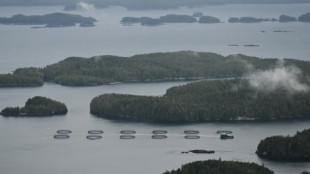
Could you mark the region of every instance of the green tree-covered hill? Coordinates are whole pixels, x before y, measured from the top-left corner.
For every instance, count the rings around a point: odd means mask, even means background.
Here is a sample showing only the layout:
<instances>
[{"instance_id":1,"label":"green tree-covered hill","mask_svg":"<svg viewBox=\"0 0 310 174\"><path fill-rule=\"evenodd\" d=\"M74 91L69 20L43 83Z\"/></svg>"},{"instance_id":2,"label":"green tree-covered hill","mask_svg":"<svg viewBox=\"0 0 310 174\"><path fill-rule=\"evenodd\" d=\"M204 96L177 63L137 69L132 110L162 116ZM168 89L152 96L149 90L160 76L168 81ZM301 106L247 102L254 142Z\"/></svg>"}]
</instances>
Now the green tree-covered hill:
<instances>
[{"instance_id":1,"label":"green tree-covered hill","mask_svg":"<svg viewBox=\"0 0 310 174\"><path fill-rule=\"evenodd\" d=\"M247 79L237 79L233 80L206 80L168 89L165 95L161 97L138 96L119 94L105 94L94 98L90 105L90 112L99 117L119 119L142 120L160 122L190 122L213 121L253 120L269 120L289 118L309 118L310 114L310 94L309 90L292 93L289 89L284 88L280 86L271 91L254 87L250 83Z\"/></svg>"},{"instance_id":2,"label":"green tree-covered hill","mask_svg":"<svg viewBox=\"0 0 310 174\"><path fill-rule=\"evenodd\" d=\"M9 107L5 108L1 111L1 115L6 116L48 116L59 115L63 115L67 113L67 107L63 103L44 97L37 96L27 100L24 107L18 108L20 107Z\"/></svg>"},{"instance_id":3,"label":"green tree-covered hill","mask_svg":"<svg viewBox=\"0 0 310 174\"><path fill-rule=\"evenodd\" d=\"M179 169L165 172L164 174L273 174L274 172L267 168L263 166L261 166L255 163L244 162L232 161L210 160L206 160L208 161L197 161L185 164L180 168Z\"/></svg>"},{"instance_id":4,"label":"green tree-covered hill","mask_svg":"<svg viewBox=\"0 0 310 174\"><path fill-rule=\"evenodd\" d=\"M0 86L38 86L43 84L43 81L54 82L64 85L77 86L85 86L98 85L116 82L141 82L162 81L185 80L208 78L241 77L247 75L249 71L266 70L277 66L278 59L262 59L255 57L251 57L243 55L232 55L227 57L212 53L187 51L155 53L137 55L130 57L108 56L110 55L90 57L92 58L71 57L57 63L49 65L42 69L35 69L23 68L18 70L30 73L19 74L15 72L11 74L0 75ZM285 59L284 66L294 66L300 69L306 75L310 75L310 62L290 59ZM30 78L32 82L14 80L21 77L26 78ZM30 74L34 71L41 76L34 77Z\"/></svg>"},{"instance_id":5,"label":"green tree-covered hill","mask_svg":"<svg viewBox=\"0 0 310 174\"><path fill-rule=\"evenodd\" d=\"M297 134L291 137L289 136L272 136L260 141L256 152L260 157L278 161L310 161L310 129L308 129L301 132L297 132Z\"/></svg>"}]
</instances>

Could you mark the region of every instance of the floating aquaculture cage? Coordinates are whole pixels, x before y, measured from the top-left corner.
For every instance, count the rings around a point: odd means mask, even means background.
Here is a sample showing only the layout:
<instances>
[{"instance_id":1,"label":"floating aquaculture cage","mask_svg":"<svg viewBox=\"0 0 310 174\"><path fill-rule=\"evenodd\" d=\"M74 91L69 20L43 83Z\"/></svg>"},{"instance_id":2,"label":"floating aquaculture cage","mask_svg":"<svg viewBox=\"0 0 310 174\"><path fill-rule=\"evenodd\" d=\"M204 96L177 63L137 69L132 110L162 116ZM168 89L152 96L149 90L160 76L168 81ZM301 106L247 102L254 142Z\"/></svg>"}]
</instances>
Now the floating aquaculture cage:
<instances>
[{"instance_id":1,"label":"floating aquaculture cage","mask_svg":"<svg viewBox=\"0 0 310 174\"><path fill-rule=\"evenodd\" d=\"M152 135L152 139L164 139L169 138L165 135Z\"/></svg>"},{"instance_id":2,"label":"floating aquaculture cage","mask_svg":"<svg viewBox=\"0 0 310 174\"><path fill-rule=\"evenodd\" d=\"M90 130L89 129L88 134L103 134L105 132L102 130Z\"/></svg>"},{"instance_id":3,"label":"floating aquaculture cage","mask_svg":"<svg viewBox=\"0 0 310 174\"><path fill-rule=\"evenodd\" d=\"M197 135L187 135L183 137L186 139L199 139L201 137Z\"/></svg>"},{"instance_id":4,"label":"floating aquaculture cage","mask_svg":"<svg viewBox=\"0 0 310 174\"><path fill-rule=\"evenodd\" d=\"M123 134L135 134L137 132L133 130L121 130L120 133Z\"/></svg>"},{"instance_id":5,"label":"floating aquaculture cage","mask_svg":"<svg viewBox=\"0 0 310 174\"><path fill-rule=\"evenodd\" d=\"M87 137L86 138L90 140L95 140L100 139L103 137L99 135L87 135Z\"/></svg>"},{"instance_id":6,"label":"floating aquaculture cage","mask_svg":"<svg viewBox=\"0 0 310 174\"><path fill-rule=\"evenodd\" d=\"M133 135L122 135L121 134L120 139L134 139L137 138Z\"/></svg>"},{"instance_id":7,"label":"floating aquaculture cage","mask_svg":"<svg viewBox=\"0 0 310 174\"><path fill-rule=\"evenodd\" d=\"M233 132L229 130L219 130L218 129L217 134L232 134Z\"/></svg>"},{"instance_id":8,"label":"floating aquaculture cage","mask_svg":"<svg viewBox=\"0 0 310 174\"><path fill-rule=\"evenodd\" d=\"M197 130L185 130L184 133L187 134L198 134L201 133Z\"/></svg>"},{"instance_id":9,"label":"floating aquaculture cage","mask_svg":"<svg viewBox=\"0 0 310 174\"><path fill-rule=\"evenodd\" d=\"M155 134L167 134L169 132L165 130L153 130L152 133Z\"/></svg>"},{"instance_id":10,"label":"floating aquaculture cage","mask_svg":"<svg viewBox=\"0 0 310 174\"><path fill-rule=\"evenodd\" d=\"M71 137L69 135L61 134L56 134L58 135L54 135L54 139L67 139Z\"/></svg>"},{"instance_id":11,"label":"floating aquaculture cage","mask_svg":"<svg viewBox=\"0 0 310 174\"><path fill-rule=\"evenodd\" d=\"M57 133L60 134L71 134L73 132L70 130L58 130Z\"/></svg>"}]
</instances>

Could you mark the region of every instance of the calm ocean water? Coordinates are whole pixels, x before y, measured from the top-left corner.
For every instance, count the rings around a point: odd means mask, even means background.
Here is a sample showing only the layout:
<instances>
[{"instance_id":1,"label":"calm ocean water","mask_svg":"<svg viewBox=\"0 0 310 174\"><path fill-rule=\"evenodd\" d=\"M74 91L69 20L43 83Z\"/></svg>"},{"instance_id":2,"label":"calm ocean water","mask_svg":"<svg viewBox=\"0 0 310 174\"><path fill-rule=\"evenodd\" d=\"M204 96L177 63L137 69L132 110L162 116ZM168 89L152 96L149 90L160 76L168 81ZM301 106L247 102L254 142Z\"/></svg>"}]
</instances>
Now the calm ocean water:
<instances>
[{"instance_id":1,"label":"calm ocean water","mask_svg":"<svg viewBox=\"0 0 310 174\"><path fill-rule=\"evenodd\" d=\"M239 53L266 58L270 57L274 58L292 58L308 60L310 53L309 47L310 43L310 23L288 23L268 22L252 24L231 24L227 22L228 18L233 16L238 17L245 16L277 18L282 14L297 16L304 14L310 10L310 4L298 4L296 5L239 5L213 6L200 9L190 9L186 8L177 10L163 11L128 11L123 8L117 7L87 11L74 12L82 15L95 17L99 21L96 27L86 28L76 27L58 28L33 29L29 26L0 25L0 51L1 55L0 64L0 73L8 73L19 67L32 66L38 66L42 67L59 61L71 56L91 57L91 56L112 54L110 55L128 56L145 53L186 50L209 52L213 52L226 55ZM190 15L196 11L200 11L207 15L215 16L221 19L225 23L215 24L168 24L156 27L150 27L137 25L131 26L124 26L119 23L123 16L140 16L159 17L168 14L186 14ZM0 16L4 16L8 17L19 13L28 15L35 14L43 14L55 12L62 12L63 7L0 7ZM259 47L244 47L245 44L253 44L262 45ZM274 33L273 30L285 30L293 32L281 33ZM229 47L228 44L236 44L241 45L238 47ZM261 32L264 29L265 33Z\"/></svg>"},{"instance_id":2,"label":"calm ocean water","mask_svg":"<svg viewBox=\"0 0 310 174\"><path fill-rule=\"evenodd\" d=\"M179 167L185 163L198 160L215 159L247 161L265 165L279 174L297 174L304 170L310 170L310 163L291 163L275 162L259 159L254 153L260 140L268 136L277 135L290 135L309 127L310 120L283 121L250 123L216 123L182 124L175 125L117 121L102 119L92 116L89 112L89 103L93 97L106 93L120 93L157 96L165 93L166 89L175 86L186 84L188 82L169 82L167 83L144 83L109 85L94 87L64 87L59 85L48 83L41 87L31 88L0 88L0 109L9 106L23 106L25 101L29 98L38 95L47 97L64 102L69 110L68 115L45 118L12 118L0 117L0 165L1 173L37 174L74 173L80 174L89 173L109 173L118 174L127 173L142 174L147 173L156 174ZM227 24L227 19L231 16L277 17L282 14L297 16L305 13L310 9L310 5L232 5L228 6L215 6L198 9L183 9L167 11L128 11L118 7L76 12L83 15L96 17L99 21L96 27L88 28L77 27L33 29L28 26L0 25L0 73L12 72L15 68L29 66L42 67L70 56L78 56L87 57L106 54L125 56L150 52L187 50L216 52L225 55L240 53L262 57L289 57L308 60L310 51L310 24L304 23L276 23L268 22L257 24ZM216 24L168 24L156 27L146 27L138 25L130 26L122 26L119 22L123 16L144 16L157 17L171 13L180 14L191 14L196 11L200 11L207 15L218 17L226 23ZM18 13L27 14L42 14L62 11L62 7L0 7L0 16L11 16ZM105 132L102 139L95 141L86 140L87 131L91 129L101 129ZM66 140L56 140L52 137L58 129L69 129L73 131L70 138ZM119 139L121 129L132 129L138 132L135 140L123 140ZM225 129L234 131L235 139L226 141L220 140L216 130ZM152 129L165 129L169 132L165 140L151 140ZM183 138L185 129L196 129L200 131L201 138L197 140L188 140ZM186 154L180 152L194 149L215 150L215 154L204 155ZM242 47L229 47L228 44L261 44L256 48ZM284 33L274 33L273 30L289 30L294 32ZM267 33L260 33L263 29Z\"/></svg>"}]
</instances>

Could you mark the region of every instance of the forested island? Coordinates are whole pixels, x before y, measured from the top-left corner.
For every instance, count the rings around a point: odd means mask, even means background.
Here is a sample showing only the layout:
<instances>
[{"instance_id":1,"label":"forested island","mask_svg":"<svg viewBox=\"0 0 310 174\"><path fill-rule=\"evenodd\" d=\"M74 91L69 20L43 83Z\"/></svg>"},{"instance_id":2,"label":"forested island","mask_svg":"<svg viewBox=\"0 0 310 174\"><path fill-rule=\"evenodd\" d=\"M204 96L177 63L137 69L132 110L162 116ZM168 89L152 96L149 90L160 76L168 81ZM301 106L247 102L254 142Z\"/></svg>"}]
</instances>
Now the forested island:
<instances>
[{"instance_id":1,"label":"forested island","mask_svg":"<svg viewBox=\"0 0 310 174\"><path fill-rule=\"evenodd\" d=\"M195 22L202 23L220 23L221 21L220 19L212 16L204 16L203 13L199 12L195 12L192 16L188 15L181 15L171 14L163 16L158 17L160 18L140 17L123 17L120 22L121 23L125 25L130 25L140 23L141 25L156 26L161 25L167 23L197 23ZM299 18L286 15L281 15L280 14L279 19L273 18L267 18L245 17L230 17L228 20L229 23L249 23L272 22L297 22L295 21L304 22L310 22L310 12L305 14L298 17Z\"/></svg>"},{"instance_id":2,"label":"forested island","mask_svg":"<svg viewBox=\"0 0 310 174\"><path fill-rule=\"evenodd\" d=\"M29 87L42 86L43 84L43 73L41 69L37 68L18 68L20 69L16 69L12 74L0 74L0 87Z\"/></svg>"},{"instance_id":3,"label":"forested island","mask_svg":"<svg viewBox=\"0 0 310 174\"><path fill-rule=\"evenodd\" d=\"M169 14L170 15L162 16L161 15L160 20L165 23L193 23L198 21L192 16L187 15L183 15Z\"/></svg>"},{"instance_id":4,"label":"forested island","mask_svg":"<svg viewBox=\"0 0 310 174\"><path fill-rule=\"evenodd\" d=\"M261 140L257 148L256 154L260 157L278 161L310 161L310 129L308 129L301 132L297 132L297 134L291 137L289 136L275 136L269 137L263 140Z\"/></svg>"},{"instance_id":5,"label":"forested island","mask_svg":"<svg viewBox=\"0 0 310 174\"><path fill-rule=\"evenodd\" d=\"M295 21L304 22L310 22L310 12L307 13L302 15L298 17L294 17L286 15L281 15L280 14L279 19L271 18L264 18L246 17L237 18L239 17L233 17L229 18L228 22L233 23L258 23L267 21L276 22L276 21L283 22L297 22Z\"/></svg>"},{"instance_id":6,"label":"forested island","mask_svg":"<svg viewBox=\"0 0 310 174\"><path fill-rule=\"evenodd\" d=\"M136 24L134 23L139 23L142 25L153 26L157 26L166 23L192 23L197 22L196 18L192 16L187 15L183 15L169 14L170 15L160 16L159 18L141 17L126 17L122 18L121 23L125 25Z\"/></svg>"},{"instance_id":7,"label":"forested island","mask_svg":"<svg viewBox=\"0 0 310 174\"><path fill-rule=\"evenodd\" d=\"M158 10L173 9L181 7L197 7L209 5L215 5L236 4L277 4L300 3L309 3L309 0L203 0L205 1L197 0L190 0L192 1L184 0L177 0L179 1L171 0L124 0L84 0L84 2L92 4L98 8L105 8L111 6L121 6L126 8L129 10ZM28 1L22 0L0 0L0 6L44 6L51 5L62 6L66 5L70 6L66 9L73 9L72 4L81 2L81 0L71 0L70 2L67 0L26 0Z\"/></svg>"},{"instance_id":8,"label":"forested island","mask_svg":"<svg viewBox=\"0 0 310 174\"><path fill-rule=\"evenodd\" d=\"M147 17L124 17L123 19L122 17L121 23L124 25L130 25L134 24L139 23L142 25L147 26L156 26L161 25L164 23L159 19Z\"/></svg>"},{"instance_id":9,"label":"forested island","mask_svg":"<svg viewBox=\"0 0 310 174\"><path fill-rule=\"evenodd\" d=\"M8 107L4 108L1 112L1 115L6 116L48 116L59 115L63 115L67 113L67 107L62 103L45 97L37 96L27 100L24 107Z\"/></svg>"},{"instance_id":10,"label":"forested island","mask_svg":"<svg viewBox=\"0 0 310 174\"><path fill-rule=\"evenodd\" d=\"M0 17L0 24L4 24L25 25L45 25L45 27L64 27L75 26L76 24L80 24L80 26L94 26L94 22L98 21L97 20L91 17L85 17L78 15L69 14L61 13L51 13L53 14L39 15L32 15L28 16L20 14L15 15L9 18L5 17Z\"/></svg>"},{"instance_id":11,"label":"forested island","mask_svg":"<svg viewBox=\"0 0 310 174\"><path fill-rule=\"evenodd\" d=\"M274 172L267 168L263 166L259 165L255 163L244 162L232 161L212 160L209 160L205 161L197 161L185 164L180 168L175 170L169 171L164 172L163 174L208 174L206 173L215 174L274 174Z\"/></svg>"},{"instance_id":12,"label":"forested island","mask_svg":"<svg viewBox=\"0 0 310 174\"><path fill-rule=\"evenodd\" d=\"M165 95L160 97L140 96L120 94L106 94L96 97L91 101L90 108L91 113L99 117L118 119L139 120L157 122L193 122L216 121L262 120L290 119L293 118L310 118L310 94L309 90L294 92L284 86L280 86L268 91L267 87L258 88L247 79L233 79L231 80L206 80L168 89Z\"/></svg>"},{"instance_id":13,"label":"forested island","mask_svg":"<svg viewBox=\"0 0 310 174\"><path fill-rule=\"evenodd\" d=\"M310 22L310 12L307 13L298 17L298 21L305 22Z\"/></svg>"},{"instance_id":14,"label":"forested island","mask_svg":"<svg viewBox=\"0 0 310 174\"><path fill-rule=\"evenodd\" d=\"M16 70L11 74L0 74L0 87L8 87L41 86L45 82L54 82L62 85L71 86L90 86L106 84L118 82L130 83L135 82L149 82L168 81L195 80L209 78L243 77L248 75L249 71L267 70L277 66L278 59L264 59L242 55L238 55L222 56L218 54L202 52L184 51L178 52L154 53L137 55L130 57L108 56L110 55L90 57L92 58L71 57L57 63L41 68L20 68ZM284 59L284 66L296 66L305 76L310 74L310 62L291 59Z\"/></svg>"},{"instance_id":15,"label":"forested island","mask_svg":"<svg viewBox=\"0 0 310 174\"><path fill-rule=\"evenodd\" d=\"M202 16L200 17L198 22L201 23L220 23L221 22L220 19L217 18L212 16Z\"/></svg>"},{"instance_id":16,"label":"forested island","mask_svg":"<svg viewBox=\"0 0 310 174\"><path fill-rule=\"evenodd\" d=\"M297 18L295 17L293 17L285 15L281 15L279 18L279 22L296 22L297 20Z\"/></svg>"}]
</instances>

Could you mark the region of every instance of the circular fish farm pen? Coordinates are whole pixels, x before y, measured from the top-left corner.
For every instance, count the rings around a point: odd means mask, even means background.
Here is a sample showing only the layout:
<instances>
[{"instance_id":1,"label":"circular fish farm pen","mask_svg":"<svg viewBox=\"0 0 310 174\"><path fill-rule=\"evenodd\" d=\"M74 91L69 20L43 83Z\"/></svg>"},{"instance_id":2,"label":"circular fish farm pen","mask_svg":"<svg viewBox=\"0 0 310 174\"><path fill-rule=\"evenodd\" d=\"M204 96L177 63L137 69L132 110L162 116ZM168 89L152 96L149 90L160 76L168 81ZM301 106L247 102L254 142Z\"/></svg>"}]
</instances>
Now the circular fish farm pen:
<instances>
[{"instance_id":1,"label":"circular fish farm pen","mask_svg":"<svg viewBox=\"0 0 310 174\"><path fill-rule=\"evenodd\" d=\"M133 130L121 130L120 133L123 134L135 134L137 132Z\"/></svg>"},{"instance_id":2,"label":"circular fish farm pen","mask_svg":"<svg viewBox=\"0 0 310 174\"><path fill-rule=\"evenodd\" d=\"M187 134L198 134L201 133L197 130L185 130L184 133Z\"/></svg>"},{"instance_id":3,"label":"circular fish farm pen","mask_svg":"<svg viewBox=\"0 0 310 174\"><path fill-rule=\"evenodd\" d=\"M152 139L164 139L169 138L165 135L152 135Z\"/></svg>"},{"instance_id":4,"label":"circular fish farm pen","mask_svg":"<svg viewBox=\"0 0 310 174\"><path fill-rule=\"evenodd\" d=\"M71 134L73 132L70 130L57 130L57 133L60 134Z\"/></svg>"},{"instance_id":5,"label":"circular fish farm pen","mask_svg":"<svg viewBox=\"0 0 310 174\"><path fill-rule=\"evenodd\" d=\"M133 135L122 135L121 134L120 139L134 139L137 138Z\"/></svg>"},{"instance_id":6,"label":"circular fish farm pen","mask_svg":"<svg viewBox=\"0 0 310 174\"><path fill-rule=\"evenodd\" d=\"M169 132L165 130L153 130L152 133L155 134L167 134Z\"/></svg>"},{"instance_id":7,"label":"circular fish farm pen","mask_svg":"<svg viewBox=\"0 0 310 174\"><path fill-rule=\"evenodd\" d=\"M54 135L54 139L67 139L71 137L68 135Z\"/></svg>"},{"instance_id":8,"label":"circular fish farm pen","mask_svg":"<svg viewBox=\"0 0 310 174\"><path fill-rule=\"evenodd\" d=\"M199 139L201 137L197 135L187 135L183 137L186 139Z\"/></svg>"},{"instance_id":9,"label":"circular fish farm pen","mask_svg":"<svg viewBox=\"0 0 310 174\"><path fill-rule=\"evenodd\" d=\"M90 130L89 129L88 134L103 134L105 132L102 130Z\"/></svg>"},{"instance_id":10,"label":"circular fish farm pen","mask_svg":"<svg viewBox=\"0 0 310 174\"><path fill-rule=\"evenodd\" d=\"M86 138L90 140L97 140L102 138L102 136L98 135L87 135L87 137Z\"/></svg>"},{"instance_id":11,"label":"circular fish farm pen","mask_svg":"<svg viewBox=\"0 0 310 174\"><path fill-rule=\"evenodd\" d=\"M232 134L234 132L227 130L219 130L218 129L217 134Z\"/></svg>"}]
</instances>

